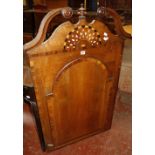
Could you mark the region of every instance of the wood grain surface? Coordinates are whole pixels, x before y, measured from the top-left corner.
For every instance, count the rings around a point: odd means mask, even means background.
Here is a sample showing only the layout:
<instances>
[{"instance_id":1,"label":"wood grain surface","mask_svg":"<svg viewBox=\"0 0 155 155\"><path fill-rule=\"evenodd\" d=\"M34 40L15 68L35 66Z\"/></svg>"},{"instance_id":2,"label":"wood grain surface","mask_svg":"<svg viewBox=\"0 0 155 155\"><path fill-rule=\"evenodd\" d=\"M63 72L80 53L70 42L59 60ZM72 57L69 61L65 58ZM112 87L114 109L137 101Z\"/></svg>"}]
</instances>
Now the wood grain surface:
<instances>
[{"instance_id":1,"label":"wood grain surface","mask_svg":"<svg viewBox=\"0 0 155 155\"><path fill-rule=\"evenodd\" d=\"M48 24L42 24L37 37L32 41L24 46L25 51L28 56L30 68L34 86L41 125L43 133L46 149L51 150L56 149L73 142L108 129L111 127L113 112L118 84L123 45L124 41L119 35L112 34L106 25L98 20L94 20L90 23L86 22L86 18L79 18L79 23L73 24L70 22L66 22L60 25L47 40L43 40L47 29L45 28ZM48 14L49 18L53 16L52 14ZM59 12L61 11L59 9L53 13Z\"/></svg>"}]
</instances>

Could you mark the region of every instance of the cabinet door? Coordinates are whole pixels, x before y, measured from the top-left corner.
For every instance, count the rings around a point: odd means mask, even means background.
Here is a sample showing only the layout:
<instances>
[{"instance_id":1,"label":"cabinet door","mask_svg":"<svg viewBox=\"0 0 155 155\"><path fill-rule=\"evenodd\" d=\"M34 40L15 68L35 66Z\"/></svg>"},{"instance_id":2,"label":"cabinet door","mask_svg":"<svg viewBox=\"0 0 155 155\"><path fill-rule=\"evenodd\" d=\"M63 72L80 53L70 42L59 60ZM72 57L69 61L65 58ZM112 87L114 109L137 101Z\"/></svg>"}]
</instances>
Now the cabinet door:
<instances>
[{"instance_id":1,"label":"cabinet door","mask_svg":"<svg viewBox=\"0 0 155 155\"><path fill-rule=\"evenodd\" d=\"M106 113L107 108L108 104L108 98L112 84L112 81L109 81L108 76L108 71L105 65L101 61L91 57L86 57L88 58L84 58L74 59L73 61L66 63L66 65L62 67L58 73L56 74L54 82L53 81L52 95L47 98L48 113L54 141L54 146L60 146L69 143L78 139L98 132L102 130L103 131L105 127Z\"/></svg>"}]
</instances>

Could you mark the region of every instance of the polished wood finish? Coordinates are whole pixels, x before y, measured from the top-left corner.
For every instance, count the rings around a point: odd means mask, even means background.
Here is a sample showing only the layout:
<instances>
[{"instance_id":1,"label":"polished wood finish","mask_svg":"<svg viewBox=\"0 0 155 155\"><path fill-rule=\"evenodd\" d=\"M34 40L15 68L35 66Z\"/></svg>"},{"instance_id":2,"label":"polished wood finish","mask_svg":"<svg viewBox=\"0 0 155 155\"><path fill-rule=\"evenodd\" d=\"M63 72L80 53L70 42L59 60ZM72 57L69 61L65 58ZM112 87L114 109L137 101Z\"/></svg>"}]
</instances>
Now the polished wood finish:
<instances>
[{"instance_id":1,"label":"polished wood finish","mask_svg":"<svg viewBox=\"0 0 155 155\"><path fill-rule=\"evenodd\" d=\"M60 25L46 41L45 38L48 25L54 16L61 13L62 9L57 9L48 13L43 20L40 27L36 38L30 42L24 45L24 51L28 57L29 64L33 81L37 103L38 113L41 125L42 132L46 149L53 150L100 132L110 129L112 121L115 98L117 91L124 39L120 33L116 35L112 34L106 25L98 20L94 20L90 23L87 22L82 11L78 14L80 14L78 23L74 24L68 21ZM121 25L117 25L119 31ZM65 15L68 15L72 12L69 12Z\"/></svg>"}]
</instances>

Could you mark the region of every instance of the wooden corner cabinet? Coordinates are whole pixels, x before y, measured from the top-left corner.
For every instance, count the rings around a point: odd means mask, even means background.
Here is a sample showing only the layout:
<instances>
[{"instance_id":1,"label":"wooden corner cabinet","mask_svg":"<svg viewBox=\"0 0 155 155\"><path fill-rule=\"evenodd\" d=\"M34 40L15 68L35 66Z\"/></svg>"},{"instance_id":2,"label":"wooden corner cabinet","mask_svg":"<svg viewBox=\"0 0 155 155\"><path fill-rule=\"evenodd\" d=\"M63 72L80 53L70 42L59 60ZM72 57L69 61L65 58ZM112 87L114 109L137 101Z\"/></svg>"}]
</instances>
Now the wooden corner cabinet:
<instances>
[{"instance_id":1,"label":"wooden corner cabinet","mask_svg":"<svg viewBox=\"0 0 155 155\"><path fill-rule=\"evenodd\" d=\"M85 15L86 10L82 7L78 10L79 20L75 25L69 21L67 21L58 26L48 39L46 40L46 36L48 25L56 15L61 14L66 18L72 18L73 12L71 8L61 8L52 10L46 15L42 21L38 32L36 36L32 41L25 44L24 47L24 52L27 57L27 66L29 69L32 79L32 84L34 88L34 92L36 99L30 104L33 108L42 145L44 150L54 150L87 137L107 130L111 128L114 107L118 84L124 40L124 36L131 38L131 36L122 30L120 17L114 10L107 8L106 12L113 16L117 34L113 34L104 23L96 19L91 22L87 22ZM98 8L98 13L102 15L104 8Z\"/></svg>"}]
</instances>

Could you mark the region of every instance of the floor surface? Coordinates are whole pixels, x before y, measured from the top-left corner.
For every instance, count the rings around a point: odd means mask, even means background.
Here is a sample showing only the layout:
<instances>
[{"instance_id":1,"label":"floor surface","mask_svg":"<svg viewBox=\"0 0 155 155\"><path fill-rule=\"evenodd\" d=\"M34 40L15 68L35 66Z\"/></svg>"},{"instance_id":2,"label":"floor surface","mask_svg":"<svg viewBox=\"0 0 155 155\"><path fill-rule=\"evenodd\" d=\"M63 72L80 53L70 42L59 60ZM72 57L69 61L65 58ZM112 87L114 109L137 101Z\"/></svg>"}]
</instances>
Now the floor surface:
<instances>
[{"instance_id":1,"label":"floor surface","mask_svg":"<svg viewBox=\"0 0 155 155\"><path fill-rule=\"evenodd\" d=\"M35 126L35 122L34 121L28 105L24 103L24 119L23 124L24 122L23 129L24 133L22 134L24 135L23 140L23 145L24 155L131 155L132 153L132 142L131 115L131 100L126 100L122 98L117 98L117 102L116 102L113 120L111 129L107 131L94 136L88 138L67 146L55 151L51 152L42 152L39 141Z\"/></svg>"}]
</instances>

